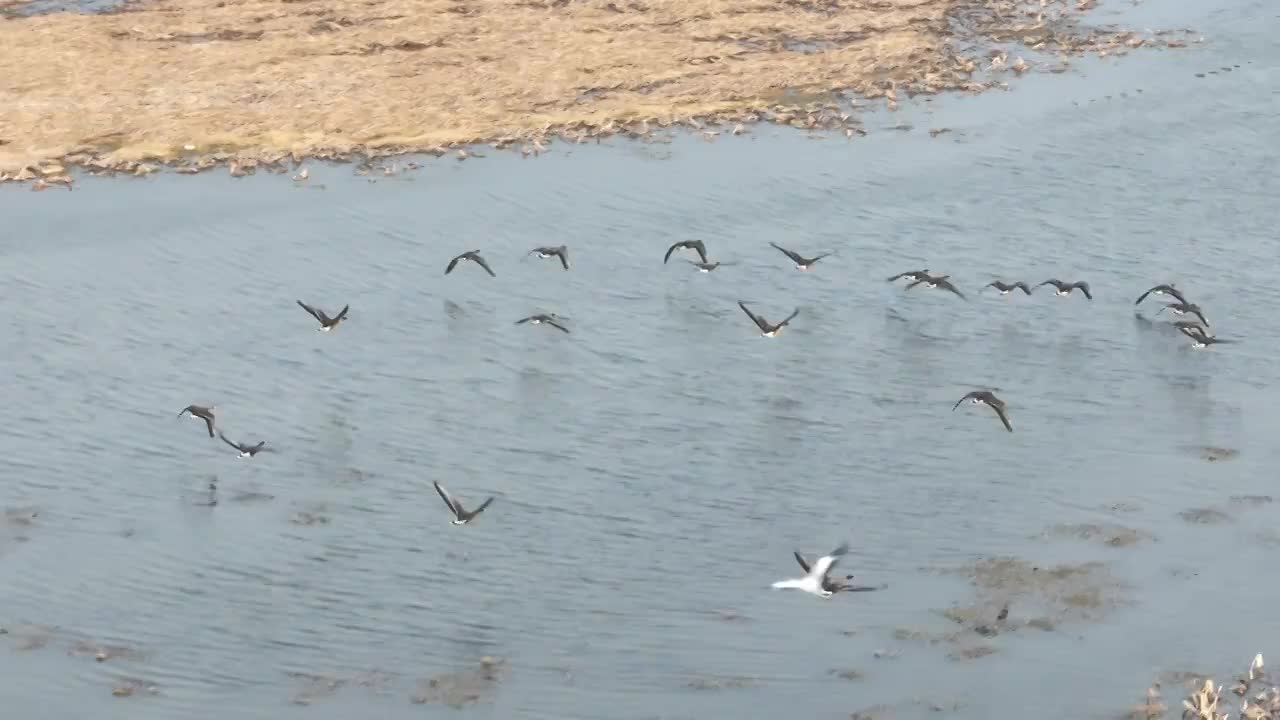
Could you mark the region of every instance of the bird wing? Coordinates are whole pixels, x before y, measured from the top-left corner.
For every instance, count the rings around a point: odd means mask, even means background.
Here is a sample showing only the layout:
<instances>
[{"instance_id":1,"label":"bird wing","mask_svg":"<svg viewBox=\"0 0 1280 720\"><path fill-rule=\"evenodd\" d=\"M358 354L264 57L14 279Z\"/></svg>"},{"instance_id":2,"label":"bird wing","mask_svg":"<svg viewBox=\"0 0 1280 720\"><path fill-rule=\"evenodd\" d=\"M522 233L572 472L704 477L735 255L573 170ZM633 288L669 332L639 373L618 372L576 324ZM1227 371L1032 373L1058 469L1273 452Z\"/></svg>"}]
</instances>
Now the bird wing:
<instances>
[{"instance_id":1,"label":"bird wing","mask_svg":"<svg viewBox=\"0 0 1280 720\"><path fill-rule=\"evenodd\" d=\"M791 320L795 318L800 312L799 308L796 308L789 316L778 324L777 327L780 328L789 324Z\"/></svg>"},{"instance_id":2,"label":"bird wing","mask_svg":"<svg viewBox=\"0 0 1280 720\"><path fill-rule=\"evenodd\" d=\"M433 481L434 488L453 514L460 518L462 512L461 508L448 492L437 482Z\"/></svg>"},{"instance_id":3,"label":"bird wing","mask_svg":"<svg viewBox=\"0 0 1280 720\"><path fill-rule=\"evenodd\" d=\"M184 413L192 412L194 406L189 405L182 410L177 414L177 417L181 417Z\"/></svg>"},{"instance_id":4,"label":"bird wing","mask_svg":"<svg viewBox=\"0 0 1280 720\"><path fill-rule=\"evenodd\" d=\"M1092 300L1092 296L1090 290L1089 283L1082 281L1078 281L1071 286L1080 289L1088 299Z\"/></svg>"},{"instance_id":5,"label":"bird wing","mask_svg":"<svg viewBox=\"0 0 1280 720\"><path fill-rule=\"evenodd\" d=\"M798 551L793 551L793 555L803 570L806 574L810 572L810 565Z\"/></svg>"},{"instance_id":6,"label":"bird wing","mask_svg":"<svg viewBox=\"0 0 1280 720\"><path fill-rule=\"evenodd\" d=\"M450 274L455 268L459 261L465 257L465 253L464 255L459 255L453 258L448 264L445 271L446 275Z\"/></svg>"},{"instance_id":7,"label":"bird wing","mask_svg":"<svg viewBox=\"0 0 1280 720\"><path fill-rule=\"evenodd\" d=\"M345 319L348 313L349 309L349 304L346 304L333 320L335 322Z\"/></svg>"},{"instance_id":8,"label":"bird wing","mask_svg":"<svg viewBox=\"0 0 1280 720\"><path fill-rule=\"evenodd\" d=\"M990 407L994 410L1003 424L1009 432L1014 431L1007 417L1004 405L1001 401L998 403L988 403Z\"/></svg>"},{"instance_id":9,"label":"bird wing","mask_svg":"<svg viewBox=\"0 0 1280 720\"><path fill-rule=\"evenodd\" d=\"M496 277L496 275L484 259L479 254L472 252L468 258L479 265L488 272L491 276Z\"/></svg>"},{"instance_id":10,"label":"bird wing","mask_svg":"<svg viewBox=\"0 0 1280 720\"><path fill-rule=\"evenodd\" d=\"M1155 290L1160 286L1158 286L1151 288L1141 294L1137 299L1134 304L1137 305L1139 304Z\"/></svg>"},{"instance_id":11,"label":"bird wing","mask_svg":"<svg viewBox=\"0 0 1280 720\"><path fill-rule=\"evenodd\" d=\"M671 245L666 252L664 259L664 263L665 265L675 250L688 246L685 241L680 241Z\"/></svg>"},{"instance_id":12,"label":"bird wing","mask_svg":"<svg viewBox=\"0 0 1280 720\"><path fill-rule=\"evenodd\" d=\"M565 271L569 269L568 253L566 246L560 246L555 253L559 258Z\"/></svg>"},{"instance_id":13,"label":"bird wing","mask_svg":"<svg viewBox=\"0 0 1280 720\"><path fill-rule=\"evenodd\" d=\"M912 288L925 282L925 279L917 279L905 286L905 289L908 290Z\"/></svg>"},{"instance_id":14,"label":"bird wing","mask_svg":"<svg viewBox=\"0 0 1280 720\"><path fill-rule=\"evenodd\" d=\"M1187 310L1193 313L1203 322L1207 328L1210 324L1205 317L1199 307L1194 307Z\"/></svg>"},{"instance_id":15,"label":"bird wing","mask_svg":"<svg viewBox=\"0 0 1280 720\"><path fill-rule=\"evenodd\" d=\"M227 444L241 452L245 450L237 443L230 440L223 434L219 431L218 437Z\"/></svg>"},{"instance_id":16,"label":"bird wing","mask_svg":"<svg viewBox=\"0 0 1280 720\"><path fill-rule=\"evenodd\" d=\"M819 558L814 564L809 571L809 575L817 578L821 580L825 577L831 568L848 550L848 544L842 544L829 554Z\"/></svg>"},{"instance_id":17,"label":"bird wing","mask_svg":"<svg viewBox=\"0 0 1280 720\"><path fill-rule=\"evenodd\" d=\"M481 513L492 503L494 499L493 497L489 497L475 510L469 514L471 517L475 517Z\"/></svg>"},{"instance_id":18,"label":"bird wing","mask_svg":"<svg viewBox=\"0 0 1280 720\"><path fill-rule=\"evenodd\" d=\"M1002 291L1008 289L1009 286L1004 285L1001 281L997 280L989 283L982 288L984 289L987 287L995 287Z\"/></svg>"},{"instance_id":19,"label":"bird wing","mask_svg":"<svg viewBox=\"0 0 1280 720\"><path fill-rule=\"evenodd\" d=\"M548 319L544 322L566 333L570 332L567 328L553 320Z\"/></svg>"},{"instance_id":20,"label":"bird wing","mask_svg":"<svg viewBox=\"0 0 1280 720\"><path fill-rule=\"evenodd\" d=\"M687 246L696 251L700 257L702 262L707 263L709 261L703 241L699 240L688 242Z\"/></svg>"},{"instance_id":21,"label":"bird wing","mask_svg":"<svg viewBox=\"0 0 1280 720\"><path fill-rule=\"evenodd\" d=\"M516 321L514 324L518 325L523 324L530 322L533 318L533 316L529 316Z\"/></svg>"},{"instance_id":22,"label":"bird wing","mask_svg":"<svg viewBox=\"0 0 1280 720\"><path fill-rule=\"evenodd\" d=\"M963 299L967 300L967 298L953 285L947 280L940 279L937 282L937 286L948 290Z\"/></svg>"},{"instance_id":23,"label":"bird wing","mask_svg":"<svg viewBox=\"0 0 1280 720\"><path fill-rule=\"evenodd\" d=\"M770 245L784 254L796 263L799 264L805 264L805 260L801 256L794 252L778 245L770 241Z\"/></svg>"},{"instance_id":24,"label":"bird wing","mask_svg":"<svg viewBox=\"0 0 1280 720\"><path fill-rule=\"evenodd\" d=\"M971 391L958 400L953 407L953 411L962 403L966 400L973 398L979 395L979 391Z\"/></svg>"},{"instance_id":25,"label":"bird wing","mask_svg":"<svg viewBox=\"0 0 1280 720\"><path fill-rule=\"evenodd\" d=\"M926 273L928 270L924 270L920 271L909 271L897 274L886 279L888 282L892 282L902 278L919 274Z\"/></svg>"},{"instance_id":26,"label":"bird wing","mask_svg":"<svg viewBox=\"0 0 1280 720\"><path fill-rule=\"evenodd\" d=\"M739 307L749 316L762 332L768 332L768 324L765 319L751 312L742 301L738 301Z\"/></svg>"},{"instance_id":27,"label":"bird wing","mask_svg":"<svg viewBox=\"0 0 1280 720\"><path fill-rule=\"evenodd\" d=\"M1051 279L1043 282L1037 285L1036 287L1047 285L1053 285L1058 288L1060 285L1059 281L1055 279Z\"/></svg>"},{"instance_id":28,"label":"bird wing","mask_svg":"<svg viewBox=\"0 0 1280 720\"><path fill-rule=\"evenodd\" d=\"M203 416L202 418L206 423L208 431L209 437L213 438L215 434L214 429L214 421L212 417L208 416Z\"/></svg>"},{"instance_id":29,"label":"bird wing","mask_svg":"<svg viewBox=\"0 0 1280 720\"><path fill-rule=\"evenodd\" d=\"M323 324L328 322L328 319L324 312L312 307L298 299L296 303L315 318L315 319Z\"/></svg>"},{"instance_id":30,"label":"bird wing","mask_svg":"<svg viewBox=\"0 0 1280 720\"><path fill-rule=\"evenodd\" d=\"M1187 303L1185 296L1181 292L1171 285L1166 287L1165 291L1169 294L1178 299L1179 302Z\"/></svg>"},{"instance_id":31,"label":"bird wing","mask_svg":"<svg viewBox=\"0 0 1280 720\"><path fill-rule=\"evenodd\" d=\"M1018 281L1011 287L1015 288L1019 288L1023 290L1025 294L1030 295L1032 294L1032 290L1028 287L1026 283L1022 281Z\"/></svg>"}]
</instances>

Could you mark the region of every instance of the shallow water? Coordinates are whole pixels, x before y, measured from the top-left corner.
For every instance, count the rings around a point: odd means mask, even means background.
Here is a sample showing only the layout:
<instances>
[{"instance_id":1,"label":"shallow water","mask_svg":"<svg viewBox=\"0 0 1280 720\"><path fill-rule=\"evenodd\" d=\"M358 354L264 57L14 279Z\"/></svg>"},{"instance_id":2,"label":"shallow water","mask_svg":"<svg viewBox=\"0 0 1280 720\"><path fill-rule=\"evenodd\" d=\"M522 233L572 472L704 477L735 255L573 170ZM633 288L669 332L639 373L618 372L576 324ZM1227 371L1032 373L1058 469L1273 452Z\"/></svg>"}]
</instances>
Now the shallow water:
<instances>
[{"instance_id":1,"label":"shallow water","mask_svg":"<svg viewBox=\"0 0 1280 720\"><path fill-rule=\"evenodd\" d=\"M928 716L933 702L964 718L1002 717L1032 705L1050 717L1086 717L1125 709L1161 671L1239 672L1278 630L1273 609L1277 506L1231 503L1231 496L1274 494L1276 290L1266 286L1276 257L1278 17L1267 3L1214 1L1193 7L1153 1L1117 16L1141 27L1197 27L1208 41L1190 48L1078 63L1070 74L1017 78L1013 92L937 99L870 116L868 138L815 140L770 126L720 141L580 146L525 162L502 151L372 183L344 167L313 166L306 187L277 176L83 180L75 192L0 189L0 313L4 474L0 492L0 664L12 717L209 718L348 717L359 709L392 719L448 710L411 702L423 679L473 668L483 655L505 659L503 679L458 716L551 718L836 717L882 703L900 717ZM1046 565L1104 560L1114 578L1092 620L940 644L897 639L895 629L958 630L935 611L974 603L967 581L937 572L995 555ZM848 539L844 570L886 590L822 600L767 587L796 572L792 548L813 555ZM1136 319L1132 300L1147 286L1175 280L1235 345L1194 353L1147 301ZM1087 279L1096 298L1002 297L978 289L992 277ZM234 440L266 439L276 452L245 461L176 411L188 403L217 403L221 425ZM1156 537L1127 547L1041 535L1056 523L1118 524ZM923 266L951 274L971 301L885 284L886 275ZM430 482L438 479L472 506L491 493L499 499L472 527L451 527ZM709 275L660 256L671 241L698 236L727 266ZM1016 431L1006 434L986 408L950 404L980 384L1000 387ZM800 306L794 325L773 341L760 338L734 304L743 298L772 320ZM805 251L835 250L813 273L797 273L767 240ZM334 333L322 335L294 299L352 313ZM536 310L568 315L573 334L511 323ZM480 247L499 277L467 265L444 277L449 256ZM95 663L77 642L135 647L142 655ZM572 249L573 271L522 253L562 241ZM131 677L160 692L113 700L110 690ZM1049 612L1010 589L1013 621ZM1189 524L1181 511L1218 507L1226 523ZM960 663L947 656L980 643L998 652ZM344 684L328 693L290 674L317 674ZM1201 446L1239 449L1237 458L1206 463ZM219 504L204 506L215 477Z\"/></svg>"}]
</instances>

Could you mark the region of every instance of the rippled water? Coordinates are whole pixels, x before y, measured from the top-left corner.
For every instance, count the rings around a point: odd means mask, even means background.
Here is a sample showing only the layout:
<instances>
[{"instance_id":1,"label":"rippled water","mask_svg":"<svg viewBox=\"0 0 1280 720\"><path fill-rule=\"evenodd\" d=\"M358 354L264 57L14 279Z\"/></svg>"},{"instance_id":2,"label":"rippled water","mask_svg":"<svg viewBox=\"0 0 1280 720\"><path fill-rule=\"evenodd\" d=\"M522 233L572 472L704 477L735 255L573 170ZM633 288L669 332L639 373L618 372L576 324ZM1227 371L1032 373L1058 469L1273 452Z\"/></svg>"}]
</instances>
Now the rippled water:
<instances>
[{"instance_id":1,"label":"rippled water","mask_svg":"<svg viewBox=\"0 0 1280 720\"><path fill-rule=\"evenodd\" d=\"M1078 63L1072 74L1016 79L1013 92L939 99L870 118L868 138L815 140L766 126L741 139L580 147L526 162L505 153L369 183L346 168L313 167L308 188L275 176L85 180L76 192L0 190L0 315L4 468L0 496L0 668L12 717L259 718L419 717L454 710L411 702L427 679L503 658L503 677L459 716L552 718L835 717L882 703L900 717L928 716L933 702L964 718L1006 717L1031 706L1047 717L1089 717L1127 707L1162 670L1238 671L1275 636L1276 503L1248 509L1228 498L1275 493L1276 290L1267 284L1277 256L1277 12L1262 2L1214 0L1191 9L1153 1L1123 14L1136 26L1198 28L1208 41L1189 49ZM903 641L895 629L956 630L937 610L973 603L966 579L936 572L995 555L1044 564L1104 560L1116 579L1094 619L986 639L995 655L956 663L947 656L973 643ZM1235 344L1197 353L1167 327L1133 315L1139 291L1175 280ZM791 550L814 554L850 540L845 570L884 591L828 599L767 589L797 571ZM1087 279L1096 298L980 294L993 277ZM234 440L266 440L277 452L244 460L176 411L189 403L218 404L221 425ZM1055 523L1114 523L1156 536L1128 548L1042 536ZM971 301L885 284L886 275L920 267L951 274ZM430 482L439 479L472 506L491 493L499 498L473 526L451 527ZM727 265L711 275L660 257L671 241L697 236ZM999 387L1017 432L1006 434L986 408L950 404L979 385ZM778 339L761 339L734 304L743 298L772 320L799 306L802 314ZM838 250L812 273L797 273L767 240L805 251ZM333 334L320 334L295 299L352 314ZM570 245L574 269L521 255L538 243ZM573 334L512 323L537 310L568 315ZM449 256L480 247L499 276L466 265L445 278ZM141 653L97 663L77 646L124 645ZM160 692L113 700L110 690L133 677ZM1180 511L1222 508L1225 523L1188 524ZM1011 620L1040 615L1032 600L1012 594ZM1236 459L1205 463L1203 445L1239 449Z\"/></svg>"}]
</instances>

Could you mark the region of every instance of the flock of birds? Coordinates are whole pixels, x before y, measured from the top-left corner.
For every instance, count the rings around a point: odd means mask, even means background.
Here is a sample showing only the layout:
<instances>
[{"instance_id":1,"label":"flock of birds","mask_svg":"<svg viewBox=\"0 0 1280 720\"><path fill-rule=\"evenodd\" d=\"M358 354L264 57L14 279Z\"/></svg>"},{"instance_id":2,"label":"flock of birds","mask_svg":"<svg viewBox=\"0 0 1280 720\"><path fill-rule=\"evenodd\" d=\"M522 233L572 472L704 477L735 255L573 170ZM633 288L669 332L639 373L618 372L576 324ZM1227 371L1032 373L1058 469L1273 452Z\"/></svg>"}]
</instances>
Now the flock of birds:
<instances>
[{"instance_id":1,"label":"flock of birds","mask_svg":"<svg viewBox=\"0 0 1280 720\"><path fill-rule=\"evenodd\" d=\"M799 552L792 553L805 574L801 577L771 583L774 589L796 589L826 598L838 592L860 592L881 589L877 587L851 585L852 575L846 575L841 579L831 577L831 571L848 550L848 544L843 544L810 564ZM1232 341L1215 337L1208 329L1209 323L1200 306L1188 302L1182 291L1170 283L1153 286L1137 297L1136 306L1152 295L1175 299L1162 307L1179 316L1194 315L1198 320L1180 320L1173 323L1176 329L1192 340L1192 347L1201 348ZM251 458L269 449L264 440L253 444L233 441L216 428L215 406L193 405L186 406L180 413L204 422L210 438L217 437L236 450L239 458ZM967 297L951 282L949 275L931 275L927 268L897 274L887 278L888 283L907 279L906 291L919 286L947 291L966 301ZM491 495L473 510L467 511L459 500L438 482L433 482L434 488L452 515L451 525L466 525L486 510L495 499ZM711 272L729 263L710 260L702 240L686 240L671 244L662 260L666 265L677 250L696 252L698 259L688 261L701 272ZM1013 431L1005 402L988 390L974 390L961 397L953 406L953 411L967 400L991 408L1007 431ZM798 307L780 322L772 323L739 300L738 305L755 325L763 337L775 337L799 315ZM330 332L348 317L350 306L346 304L335 316L298 299L297 304L317 321L321 332ZM1088 301L1093 299L1089 283L1081 281L1071 282L1049 279L1033 287L1054 286L1056 296L1067 297L1078 289ZM478 250L468 250L451 259L443 273L449 276L464 260L477 265L494 278L496 274ZM811 270L817 262L835 253L829 252L807 257L771 242L771 246L787 256L801 272ZM550 312L520 318L515 324L548 325L566 333L571 332L562 321L567 319ZM543 259L557 258L565 271L571 268L567 246L539 246L528 253ZM1022 281L1007 283L998 279L986 284L1006 296L1018 289L1029 297L1035 289Z\"/></svg>"}]
</instances>

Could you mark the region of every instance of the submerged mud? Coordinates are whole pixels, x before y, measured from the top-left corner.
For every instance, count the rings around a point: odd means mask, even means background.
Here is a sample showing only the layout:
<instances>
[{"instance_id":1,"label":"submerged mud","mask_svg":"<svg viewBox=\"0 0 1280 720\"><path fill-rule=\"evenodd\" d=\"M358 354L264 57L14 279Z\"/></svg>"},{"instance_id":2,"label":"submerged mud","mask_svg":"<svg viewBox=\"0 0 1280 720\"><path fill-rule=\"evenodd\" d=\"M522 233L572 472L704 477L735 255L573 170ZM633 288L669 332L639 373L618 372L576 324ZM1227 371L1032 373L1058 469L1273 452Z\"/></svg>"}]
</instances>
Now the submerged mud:
<instances>
[{"instance_id":1,"label":"submerged mud","mask_svg":"<svg viewBox=\"0 0 1280 720\"><path fill-rule=\"evenodd\" d=\"M103 14L0 12L0 65L24 71L0 74L0 180L31 180L37 189L72 182L68 167L144 175L167 163L189 173L226 164L235 176L308 158L348 160L445 149L481 141L538 154L554 139L575 143L615 134L644 137L662 128L686 127L708 134L737 133L758 120L861 135L855 99L882 98L891 108L908 95L948 90L981 91L1036 66L1061 71L1071 54L1184 44L1181 35L1084 27L1079 20L1091 3L1011 0L762 0L748 4L723 0L375 0L357 5L336 0L139 0ZM992 47L1014 42L1028 57Z\"/></svg>"}]
</instances>

